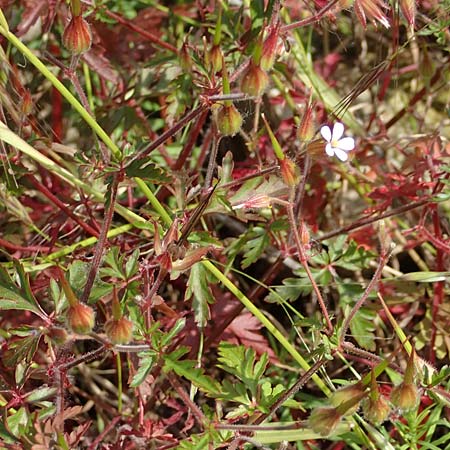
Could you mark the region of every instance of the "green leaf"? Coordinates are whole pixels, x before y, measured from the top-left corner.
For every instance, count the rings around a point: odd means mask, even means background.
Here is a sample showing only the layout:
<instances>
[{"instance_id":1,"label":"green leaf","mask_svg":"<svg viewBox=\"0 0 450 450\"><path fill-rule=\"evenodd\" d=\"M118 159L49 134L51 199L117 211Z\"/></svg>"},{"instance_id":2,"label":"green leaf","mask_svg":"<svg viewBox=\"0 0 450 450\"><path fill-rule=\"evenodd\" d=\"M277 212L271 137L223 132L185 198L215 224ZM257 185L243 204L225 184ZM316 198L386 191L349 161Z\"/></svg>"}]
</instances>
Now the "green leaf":
<instances>
[{"instance_id":1,"label":"green leaf","mask_svg":"<svg viewBox=\"0 0 450 450\"><path fill-rule=\"evenodd\" d=\"M244 258L241 264L242 270L248 267L256 261L261 255L269 244L269 238L267 233L265 229L260 227L255 227L253 230L256 236L245 243L243 248L244 252Z\"/></svg>"},{"instance_id":2,"label":"green leaf","mask_svg":"<svg viewBox=\"0 0 450 450\"><path fill-rule=\"evenodd\" d=\"M43 386L35 390L30 392L30 393L26 398L27 402L32 403L40 402L41 401L49 397L50 397L54 396L57 390L53 387L47 387Z\"/></svg>"},{"instance_id":3,"label":"green leaf","mask_svg":"<svg viewBox=\"0 0 450 450\"><path fill-rule=\"evenodd\" d=\"M7 421L9 430L13 435L19 438L25 434L24 431L26 429L28 422L28 417L26 407L22 407L13 414L7 417Z\"/></svg>"},{"instance_id":4,"label":"green leaf","mask_svg":"<svg viewBox=\"0 0 450 450\"><path fill-rule=\"evenodd\" d=\"M432 283L444 281L450 279L450 272L438 272L429 271L425 272L411 272L397 277L397 280L402 280L418 282L427 283Z\"/></svg>"},{"instance_id":5,"label":"green leaf","mask_svg":"<svg viewBox=\"0 0 450 450\"><path fill-rule=\"evenodd\" d=\"M203 328L206 324L210 317L209 309L208 305L214 303L214 299L208 283L209 279L209 273L205 267L200 263L196 262L191 268L189 278L187 284L187 288L185 296L185 301L193 297L192 308L193 306L195 321L199 327Z\"/></svg>"},{"instance_id":6,"label":"green leaf","mask_svg":"<svg viewBox=\"0 0 450 450\"><path fill-rule=\"evenodd\" d=\"M205 375L202 369L196 367L197 361L185 360L180 361L173 358L173 354L164 355L165 366L164 364L164 371L172 370L180 376L182 376L191 382L195 386L209 395L217 395L220 391L220 385L212 378Z\"/></svg>"},{"instance_id":7,"label":"green leaf","mask_svg":"<svg viewBox=\"0 0 450 450\"><path fill-rule=\"evenodd\" d=\"M372 351L376 351L375 337L374 332L376 328L375 325L375 319L378 313L363 307L358 310L350 324L350 329L353 337L361 347L367 350Z\"/></svg>"},{"instance_id":8,"label":"green leaf","mask_svg":"<svg viewBox=\"0 0 450 450\"><path fill-rule=\"evenodd\" d=\"M160 185L171 181L171 177L162 169L158 167L151 162L151 157L147 157L142 159L137 159L132 162L127 166L125 171L127 176L131 178L136 177L140 178L146 181L151 183Z\"/></svg>"},{"instance_id":9,"label":"green leaf","mask_svg":"<svg viewBox=\"0 0 450 450\"><path fill-rule=\"evenodd\" d=\"M17 261L13 262L20 280L21 285L17 286L13 281L6 270L0 265L0 310L9 310L13 309L18 310L26 310L32 312L46 321L47 316L43 310L40 307L31 291L28 278L24 271L22 265Z\"/></svg>"},{"instance_id":10,"label":"green leaf","mask_svg":"<svg viewBox=\"0 0 450 450\"><path fill-rule=\"evenodd\" d=\"M163 348L171 343L175 336L180 333L185 326L186 322L186 318L180 318L171 329L169 332L162 335L158 345L158 348Z\"/></svg>"},{"instance_id":11,"label":"green leaf","mask_svg":"<svg viewBox=\"0 0 450 450\"><path fill-rule=\"evenodd\" d=\"M156 359L157 353L151 350L147 350L149 351L142 352L138 354L139 358L140 356L139 367L137 371L133 377L130 386L131 388L135 388L143 383L150 372L153 366Z\"/></svg>"},{"instance_id":12,"label":"green leaf","mask_svg":"<svg viewBox=\"0 0 450 450\"><path fill-rule=\"evenodd\" d=\"M125 274L128 279L132 277L133 275L137 273L138 269L138 261L140 254L140 253L139 249L135 249L132 254L128 259L125 266Z\"/></svg>"}]
</instances>

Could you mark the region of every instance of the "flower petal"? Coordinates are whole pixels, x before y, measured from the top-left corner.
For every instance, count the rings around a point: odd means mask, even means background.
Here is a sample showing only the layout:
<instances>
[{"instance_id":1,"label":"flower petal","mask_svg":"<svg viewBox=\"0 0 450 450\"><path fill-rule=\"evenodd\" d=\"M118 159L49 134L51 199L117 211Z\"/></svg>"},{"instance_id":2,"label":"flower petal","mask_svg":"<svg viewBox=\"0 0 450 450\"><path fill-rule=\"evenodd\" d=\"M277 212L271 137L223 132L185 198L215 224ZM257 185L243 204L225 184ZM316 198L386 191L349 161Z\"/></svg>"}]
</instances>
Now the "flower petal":
<instances>
[{"instance_id":1,"label":"flower petal","mask_svg":"<svg viewBox=\"0 0 450 450\"><path fill-rule=\"evenodd\" d=\"M328 142L332 141L331 140L332 133L331 132L330 127L326 126L322 126L320 130L320 132L323 138Z\"/></svg>"},{"instance_id":2,"label":"flower petal","mask_svg":"<svg viewBox=\"0 0 450 450\"><path fill-rule=\"evenodd\" d=\"M337 141L343 136L344 130L344 126L342 123L338 122L336 122L333 127L332 138L331 137L332 140Z\"/></svg>"},{"instance_id":3,"label":"flower petal","mask_svg":"<svg viewBox=\"0 0 450 450\"><path fill-rule=\"evenodd\" d=\"M339 140L338 143L337 147L341 149L346 151L350 151L354 149L355 147L355 142L353 138L351 137L346 137Z\"/></svg>"},{"instance_id":4,"label":"flower petal","mask_svg":"<svg viewBox=\"0 0 450 450\"><path fill-rule=\"evenodd\" d=\"M346 162L348 158L348 154L343 150L339 148L334 148L334 153L338 158L339 159L344 162L345 160Z\"/></svg>"},{"instance_id":5,"label":"flower petal","mask_svg":"<svg viewBox=\"0 0 450 450\"><path fill-rule=\"evenodd\" d=\"M335 152L335 150L329 142L325 147L326 154L331 157L334 156Z\"/></svg>"}]
</instances>

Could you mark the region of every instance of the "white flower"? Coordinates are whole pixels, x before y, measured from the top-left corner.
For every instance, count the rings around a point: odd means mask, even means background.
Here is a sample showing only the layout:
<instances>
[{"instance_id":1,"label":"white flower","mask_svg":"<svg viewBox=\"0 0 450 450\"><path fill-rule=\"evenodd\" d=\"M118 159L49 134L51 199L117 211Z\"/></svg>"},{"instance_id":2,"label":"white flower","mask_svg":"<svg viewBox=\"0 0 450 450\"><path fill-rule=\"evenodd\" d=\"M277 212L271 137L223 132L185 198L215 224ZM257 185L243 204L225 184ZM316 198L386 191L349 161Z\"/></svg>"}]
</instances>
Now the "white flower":
<instances>
[{"instance_id":1,"label":"white flower","mask_svg":"<svg viewBox=\"0 0 450 450\"><path fill-rule=\"evenodd\" d=\"M321 127L320 133L327 143L325 149L328 156L337 156L341 161L345 161L349 158L347 152L353 150L355 147L355 140L351 137L342 137L344 133L344 125L339 122L334 124L332 132L329 126L325 126Z\"/></svg>"}]
</instances>

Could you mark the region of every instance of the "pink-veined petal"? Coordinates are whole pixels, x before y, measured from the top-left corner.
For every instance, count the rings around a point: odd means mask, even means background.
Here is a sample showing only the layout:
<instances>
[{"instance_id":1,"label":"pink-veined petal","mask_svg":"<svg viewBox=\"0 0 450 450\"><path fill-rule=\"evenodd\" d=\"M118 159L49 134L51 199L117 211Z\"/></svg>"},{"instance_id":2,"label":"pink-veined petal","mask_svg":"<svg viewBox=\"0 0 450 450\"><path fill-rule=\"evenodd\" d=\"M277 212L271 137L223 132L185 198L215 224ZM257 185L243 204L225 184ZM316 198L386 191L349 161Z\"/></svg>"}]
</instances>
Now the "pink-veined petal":
<instances>
[{"instance_id":1,"label":"pink-veined petal","mask_svg":"<svg viewBox=\"0 0 450 450\"><path fill-rule=\"evenodd\" d=\"M344 132L344 126L342 123L338 122L336 122L333 127L332 135L331 139L334 141L337 141L343 136Z\"/></svg>"},{"instance_id":2,"label":"pink-veined petal","mask_svg":"<svg viewBox=\"0 0 450 450\"><path fill-rule=\"evenodd\" d=\"M325 150L327 155L331 157L334 156L335 152L335 150L331 145L329 142L328 144L326 144Z\"/></svg>"},{"instance_id":3,"label":"pink-veined petal","mask_svg":"<svg viewBox=\"0 0 450 450\"><path fill-rule=\"evenodd\" d=\"M320 132L325 141L330 142L331 140L332 133L331 132L330 127L326 126L322 126L320 130Z\"/></svg>"},{"instance_id":4,"label":"pink-veined petal","mask_svg":"<svg viewBox=\"0 0 450 450\"><path fill-rule=\"evenodd\" d=\"M350 151L354 149L355 147L355 142L353 138L351 137L346 137L339 140L338 143L337 147L341 149L346 151Z\"/></svg>"},{"instance_id":5,"label":"pink-veined petal","mask_svg":"<svg viewBox=\"0 0 450 450\"><path fill-rule=\"evenodd\" d=\"M346 162L348 158L348 154L343 150L339 148L334 148L334 152L338 159L344 162L345 160Z\"/></svg>"}]
</instances>

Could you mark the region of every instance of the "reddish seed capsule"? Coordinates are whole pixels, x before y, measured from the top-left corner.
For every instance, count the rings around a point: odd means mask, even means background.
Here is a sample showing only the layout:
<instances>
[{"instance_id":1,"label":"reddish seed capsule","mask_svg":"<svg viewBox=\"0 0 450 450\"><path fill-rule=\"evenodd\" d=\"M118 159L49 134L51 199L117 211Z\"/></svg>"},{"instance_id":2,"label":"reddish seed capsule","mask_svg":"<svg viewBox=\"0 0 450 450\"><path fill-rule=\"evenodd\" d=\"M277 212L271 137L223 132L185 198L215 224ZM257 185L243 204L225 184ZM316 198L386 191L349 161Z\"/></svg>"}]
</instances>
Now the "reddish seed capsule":
<instances>
[{"instance_id":1,"label":"reddish seed capsule","mask_svg":"<svg viewBox=\"0 0 450 450\"><path fill-rule=\"evenodd\" d=\"M70 307L67 313L67 318L70 329L74 332L78 334L87 334L91 332L95 324L95 314L92 308L82 303L78 303L75 305Z\"/></svg>"},{"instance_id":2,"label":"reddish seed capsule","mask_svg":"<svg viewBox=\"0 0 450 450\"><path fill-rule=\"evenodd\" d=\"M64 31L63 36L63 44L71 53L76 54L81 54L89 50L91 46L92 42L92 36L89 24L87 22L81 15L72 17L72 18L67 26Z\"/></svg>"},{"instance_id":3,"label":"reddish seed capsule","mask_svg":"<svg viewBox=\"0 0 450 450\"><path fill-rule=\"evenodd\" d=\"M129 320L122 316L119 320L113 319L108 320L105 325L105 331L112 344L127 344L132 339L133 323Z\"/></svg>"},{"instance_id":4,"label":"reddish seed capsule","mask_svg":"<svg viewBox=\"0 0 450 450\"><path fill-rule=\"evenodd\" d=\"M217 126L219 130L223 135L228 136L232 136L238 133L241 128L243 120L241 115L234 105L224 105L218 110L216 118Z\"/></svg>"},{"instance_id":5,"label":"reddish seed capsule","mask_svg":"<svg viewBox=\"0 0 450 450\"><path fill-rule=\"evenodd\" d=\"M267 87L269 80L267 73L259 66L258 66L253 63L252 62L244 74L241 83L241 91L251 96L258 97L262 95Z\"/></svg>"}]
</instances>

